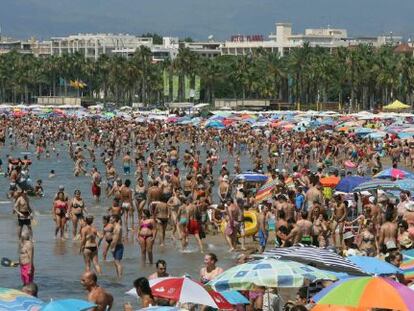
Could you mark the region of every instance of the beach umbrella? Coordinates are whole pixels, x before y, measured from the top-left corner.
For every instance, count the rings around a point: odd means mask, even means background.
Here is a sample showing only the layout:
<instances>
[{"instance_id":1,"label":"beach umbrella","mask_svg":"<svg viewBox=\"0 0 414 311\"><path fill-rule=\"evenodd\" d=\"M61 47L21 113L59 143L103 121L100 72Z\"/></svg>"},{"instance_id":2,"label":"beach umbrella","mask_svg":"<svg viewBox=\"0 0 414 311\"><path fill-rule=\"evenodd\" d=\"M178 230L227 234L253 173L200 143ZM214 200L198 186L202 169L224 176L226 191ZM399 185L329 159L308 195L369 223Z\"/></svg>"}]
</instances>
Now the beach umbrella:
<instances>
[{"instance_id":1,"label":"beach umbrella","mask_svg":"<svg viewBox=\"0 0 414 311\"><path fill-rule=\"evenodd\" d=\"M404 170L393 168L389 168L380 172L373 176L375 178L385 179L390 178L399 179L410 178L414 178L414 174L410 172Z\"/></svg>"},{"instance_id":2,"label":"beach umbrella","mask_svg":"<svg viewBox=\"0 0 414 311\"><path fill-rule=\"evenodd\" d=\"M362 183L353 189L353 192L359 192L373 190L381 189L384 190L401 190L401 187L400 187L395 183L391 181L380 179L375 179Z\"/></svg>"},{"instance_id":3,"label":"beach umbrella","mask_svg":"<svg viewBox=\"0 0 414 311\"><path fill-rule=\"evenodd\" d=\"M351 193L353 189L362 183L370 180L370 178L369 177L355 176L347 176L340 180L335 189L340 192Z\"/></svg>"},{"instance_id":4,"label":"beach umbrella","mask_svg":"<svg viewBox=\"0 0 414 311\"><path fill-rule=\"evenodd\" d=\"M232 309L231 304L220 294L213 291L209 291L201 284L187 277L167 277L165 278L157 278L149 281L152 292L152 294L156 297L172 300L181 303L191 303L209 306L214 308L223 309ZM127 292L128 295L137 296L135 288L134 288Z\"/></svg>"},{"instance_id":5,"label":"beach umbrella","mask_svg":"<svg viewBox=\"0 0 414 311\"><path fill-rule=\"evenodd\" d=\"M234 305L242 304L246 305L250 303L248 299L238 291L223 291L219 293L231 304Z\"/></svg>"},{"instance_id":6,"label":"beach umbrella","mask_svg":"<svg viewBox=\"0 0 414 311\"><path fill-rule=\"evenodd\" d=\"M367 138L376 139L380 139L384 138L387 134L388 133L380 131L377 131L370 133L363 137Z\"/></svg>"},{"instance_id":7,"label":"beach umbrella","mask_svg":"<svg viewBox=\"0 0 414 311\"><path fill-rule=\"evenodd\" d=\"M383 260L374 257L362 256L350 256L346 258L357 265L360 269L369 274L376 275L387 275L400 273L402 275L403 271L397 267Z\"/></svg>"},{"instance_id":8,"label":"beach umbrella","mask_svg":"<svg viewBox=\"0 0 414 311\"><path fill-rule=\"evenodd\" d=\"M53 300L50 302L44 305L40 310L41 311L86 311L91 310L96 307L96 304L91 303L87 301L78 299L61 299L59 300Z\"/></svg>"},{"instance_id":9,"label":"beach umbrella","mask_svg":"<svg viewBox=\"0 0 414 311\"><path fill-rule=\"evenodd\" d=\"M223 129L225 128L225 126L222 122L217 120L212 120L214 121L209 121L205 126L206 128L210 128Z\"/></svg>"},{"instance_id":10,"label":"beach umbrella","mask_svg":"<svg viewBox=\"0 0 414 311\"><path fill-rule=\"evenodd\" d=\"M403 190L404 190L408 191L413 192L412 194L414 194L414 183L414 179L402 179L404 180L399 180L395 181L396 184Z\"/></svg>"},{"instance_id":11,"label":"beach umbrella","mask_svg":"<svg viewBox=\"0 0 414 311\"><path fill-rule=\"evenodd\" d=\"M402 251L403 257L403 261L400 266L400 268L403 272L404 276L406 280L414 280L414 249L410 249L412 250Z\"/></svg>"},{"instance_id":12,"label":"beach umbrella","mask_svg":"<svg viewBox=\"0 0 414 311\"><path fill-rule=\"evenodd\" d=\"M44 303L41 300L20 291L14 289L4 288L0 288L0 310L5 311L38 311Z\"/></svg>"},{"instance_id":13,"label":"beach umbrella","mask_svg":"<svg viewBox=\"0 0 414 311\"><path fill-rule=\"evenodd\" d=\"M411 133L406 132L402 133L398 133L398 137L401 139L409 139L414 137L414 133Z\"/></svg>"},{"instance_id":14,"label":"beach umbrella","mask_svg":"<svg viewBox=\"0 0 414 311\"><path fill-rule=\"evenodd\" d=\"M258 190L256 193L255 199L256 203L260 203L267 200L272 197L273 190L275 189L278 183L277 180L271 180L258 189Z\"/></svg>"},{"instance_id":15,"label":"beach umbrella","mask_svg":"<svg viewBox=\"0 0 414 311\"><path fill-rule=\"evenodd\" d=\"M359 267L347 259L327 249L309 246L298 245L286 248L275 248L263 253L266 256L292 260L317 267L319 269L337 272L345 272L354 275L367 275Z\"/></svg>"},{"instance_id":16,"label":"beach umbrella","mask_svg":"<svg viewBox=\"0 0 414 311\"><path fill-rule=\"evenodd\" d=\"M365 135L370 133L375 132L375 130L370 128L358 127L360 128L356 128L354 132L359 135Z\"/></svg>"},{"instance_id":17,"label":"beach umbrella","mask_svg":"<svg viewBox=\"0 0 414 311\"><path fill-rule=\"evenodd\" d=\"M324 177L320 179L320 182L323 187L329 187L333 188L333 187L337 186L340 181L340 178L336 176L327 176L329 177Z\"/></svg>"},{"instance_id":18,"label":"beach umbrella","mask_svg":"<svg viewBox=\"0 0 414 311\"><path fill-rule=\"evenodd\" d=\"M322 280L336 280L336 277L311 266L293 261L278 260L273 258L264 258L264 259L252 261L247 263L235 266L227 270L207 284L209 286L215 290L219 291L232 290L248 290L252 289L256 286L262 286L272 288L291 288L303 286L305 280L311 281Z\"/></svg>"},{"instance_id":19,"label":"beach umbrella","mask_svg":"<svg viewBox=\"0 0 414 311\"><path fill-rule=\"evenodd\" d=\"M263 174L252 172L244 172L244 173L236 175L235 178L235 180L243 180L247 182L265 182L268 180L268 176L267 176Z\"/></svg>"},{"instance_id":20,"label":"beach umbrella","mask_svg":"<svg viewBox=\"0 0 414 311\"><path fill-rule=\"evenodd\" d=\"M320 305L320 308L329 306L334 308L337 307L347 307L356 308L360 310L379 309L387 309L405 311L414 311L414 292L407 287L399 283L388 278L376 277L361 277L342 280L324 289L312 298L317 302L316 308ZM324 309L315 309L319 311Z\"/></svg>"}]
</instances>

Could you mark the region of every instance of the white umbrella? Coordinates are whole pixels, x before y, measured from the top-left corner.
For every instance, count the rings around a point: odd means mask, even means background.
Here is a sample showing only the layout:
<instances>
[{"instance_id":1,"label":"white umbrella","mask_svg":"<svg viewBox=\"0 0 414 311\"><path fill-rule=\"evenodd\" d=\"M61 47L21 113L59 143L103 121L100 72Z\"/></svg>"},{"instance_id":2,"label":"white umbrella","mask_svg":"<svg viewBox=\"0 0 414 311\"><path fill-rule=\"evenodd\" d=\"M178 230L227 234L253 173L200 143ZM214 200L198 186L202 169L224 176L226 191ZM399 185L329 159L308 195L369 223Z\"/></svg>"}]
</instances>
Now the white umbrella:
<instances>
[{"instance_id":1,"label":"white umbrella","mask_svg":"<svg viewBox=\"0 0 414 311\"><path fill-rule=\"evenodd\" d=\"M185 277L168 277L164 278L158 278L148 281L152 290L152 293L155 297L159 297L179 302L180 303L191 303L209 306L220 309L229 304L221 295L215 292L208 292L201 283L196 282L189 278ZM134 288L125 293L134 297L138 297L135 288Z\"/></svg>"}]
</instances>

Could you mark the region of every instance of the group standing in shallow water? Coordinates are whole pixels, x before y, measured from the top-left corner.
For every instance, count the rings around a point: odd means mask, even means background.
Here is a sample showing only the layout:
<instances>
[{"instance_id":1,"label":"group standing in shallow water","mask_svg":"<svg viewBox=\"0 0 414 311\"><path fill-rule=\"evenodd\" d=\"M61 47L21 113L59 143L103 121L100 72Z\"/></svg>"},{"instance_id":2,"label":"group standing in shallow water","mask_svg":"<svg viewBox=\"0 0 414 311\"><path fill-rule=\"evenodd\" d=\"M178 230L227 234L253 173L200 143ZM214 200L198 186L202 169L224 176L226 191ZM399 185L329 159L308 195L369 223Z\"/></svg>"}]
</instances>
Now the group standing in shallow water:
<instances>
[{"instance_id":1,"label":"group standing in shallow water","mask_svg":"<svg viewBox=\"0 0 414 311\"><path fill-rule=\"evenodd\" d=\"M322 179L327 176L335 176L340 180L350 175L371 176L381 171L386 163L397 169L401 166L414 167L414 140L399 140L395 135L388 135L381 141L360 138L359 136L318 128L292 134L280 128L255 128L245 125L220 130L159 122L139 123L118 118L110 120L88 119L43 119L28 117L1 120L6 142L13 150L20 147L35 151L36 160L32 161L27 157L19 161L8 155L6 173L10 181L9 196L14 199L13 211L18 218L18 234L25 242L21 242L22 260L26 266L31 260L26 253L29 238L21 232L25 226L31 236L33 212L30 203L29 194L41 199L44 191L41 180L31 189L25 182L32 166L38 161L54 161L67 151L74 164L73 174L83 183L86 174L90 182L90 194L76 190L71 198L61 185L51 205L56 238L67 239L69 231L85 262L85 271L100 274L99 252L107 260L108 252L112 255L117 277L122 278L124 245L131 238L137 239L141 252L141 263L154 262L154 246L171 247L169 241L174 240L183 251L187 248L193 236L201 253L208 249L203 240L214 234L222 234L230 252L256 249L262 253L269 245L287 247L298 243L339 249L343 254L363 254L367 256L387 255L390 261L397 262L401 250L412 248L414 239L414 204L409 191L401 191L398 201L383 192L352 194L336 193L329 187L324 186ZM274 188L266 200L258 202L255 195L263 183L233 178L247 169L267 176L267 182L274 182ZM101 209L105 212L102 229L96 227L85 198L92 198L96 203L104 201L103 196L111 199L111 205ZM256 215L256 230L250 234L246 219L247 211ZM34 265L32 269L22 269L22 276L29 281L34 273ZM64 180L53 174L55 179L64 185ZM211 276L211 271L204 273L206 280ZM349 161L356 167L347 169Z\"/></svg>"}]
</instances>

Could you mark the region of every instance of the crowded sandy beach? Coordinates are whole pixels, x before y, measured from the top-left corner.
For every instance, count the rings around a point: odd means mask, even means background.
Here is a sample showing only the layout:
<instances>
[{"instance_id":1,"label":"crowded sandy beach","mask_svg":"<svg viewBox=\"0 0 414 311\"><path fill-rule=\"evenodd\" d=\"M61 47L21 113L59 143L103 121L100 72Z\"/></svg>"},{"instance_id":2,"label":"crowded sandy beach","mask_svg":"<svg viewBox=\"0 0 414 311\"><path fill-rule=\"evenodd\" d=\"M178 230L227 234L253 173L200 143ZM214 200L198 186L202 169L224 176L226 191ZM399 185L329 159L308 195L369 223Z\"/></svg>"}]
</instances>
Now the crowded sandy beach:
<instances>
[{"instance_id":1,"label":"crowded sandy beach","mask_svg":"<svg viewBox=\"0 0 414 311\"><path fill-rule=\"evenodd\" d=\"M413 310L414 292L410 287L413 280L414 248L414 115L391 108L380 113L363 112L348 114L329 111L209 111L209 115L185 111L158 111L136 112L127 109L111 111L81 108L60 109L21 105L17 106L0 106L1 199L0 204L2 282L0 292L0 310L7 310L7 302L21 305L18 310L133 310L144 308L167 310L352 310L384 309ZM52 304L62 300L68 309L59 309Z\"/></svg>"}]
</instances>

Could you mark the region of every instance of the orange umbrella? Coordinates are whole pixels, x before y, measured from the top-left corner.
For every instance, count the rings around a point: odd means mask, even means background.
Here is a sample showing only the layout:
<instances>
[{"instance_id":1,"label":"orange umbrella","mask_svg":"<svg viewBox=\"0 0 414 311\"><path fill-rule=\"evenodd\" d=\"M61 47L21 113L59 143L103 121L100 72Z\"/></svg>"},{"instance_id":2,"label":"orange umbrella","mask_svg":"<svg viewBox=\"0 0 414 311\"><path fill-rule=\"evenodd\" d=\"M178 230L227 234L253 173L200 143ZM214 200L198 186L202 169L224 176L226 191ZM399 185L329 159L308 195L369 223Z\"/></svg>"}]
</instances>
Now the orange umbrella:
<instances>
[{"instance_id":1,"label":"orange umbrella","mask_svg":"<svg viewBox=\"0 0 414 311\"><path fill-rule=\"evenodd\" d=\"M345 127L347 126L339 128L338 127L338 131L345 132L349 131L349 127Z\"/></svg>"},{"instance_id":2,"label":"orange umbrella","mask_svg":"<svg viewBox=\"0 0 414 311\"><path fill-rule=\"evenodd\" d=\"M340 180L340 178L335 176L329 176L320 179L320 182L323 187L332 187L330 188L336 187Z\"/></svg>"}]
</instances>

